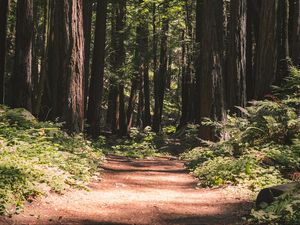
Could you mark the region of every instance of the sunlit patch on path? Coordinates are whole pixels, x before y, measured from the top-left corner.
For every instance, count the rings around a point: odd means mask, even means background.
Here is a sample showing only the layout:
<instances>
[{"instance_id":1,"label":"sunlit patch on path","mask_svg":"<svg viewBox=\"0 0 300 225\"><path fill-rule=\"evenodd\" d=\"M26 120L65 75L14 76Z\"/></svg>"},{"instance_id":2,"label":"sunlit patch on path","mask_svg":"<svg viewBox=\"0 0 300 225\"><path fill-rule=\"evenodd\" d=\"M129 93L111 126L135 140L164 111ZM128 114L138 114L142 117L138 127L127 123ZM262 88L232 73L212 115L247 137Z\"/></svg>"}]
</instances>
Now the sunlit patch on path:
<instances>
[{"instance_id":1,"label":"sunlit patch on path","mask_svg":"<svg viewBox=\"0 0 300 225\"><path fill-rule=\"evenodd\" d=\"M124 157L110 156L107 161L103 166L102 181L90 184L91 192L79 191L72 191L62 196L53 194L31 205L26 207L24 213L7 220L0 220L0 223L11 225L14 224L59 225L86 225L107 224L111 225L124 224L147 224L151 225L168 224L195 224L199 225L214 224L241 224L241 217L249 211L249 203L247 197L242 197L234 188L218 189L202 189L197 187L197 182L184 168L183 162L166 158L160 158L141 160L134 160Z\"/></svg>"}]
</instances>

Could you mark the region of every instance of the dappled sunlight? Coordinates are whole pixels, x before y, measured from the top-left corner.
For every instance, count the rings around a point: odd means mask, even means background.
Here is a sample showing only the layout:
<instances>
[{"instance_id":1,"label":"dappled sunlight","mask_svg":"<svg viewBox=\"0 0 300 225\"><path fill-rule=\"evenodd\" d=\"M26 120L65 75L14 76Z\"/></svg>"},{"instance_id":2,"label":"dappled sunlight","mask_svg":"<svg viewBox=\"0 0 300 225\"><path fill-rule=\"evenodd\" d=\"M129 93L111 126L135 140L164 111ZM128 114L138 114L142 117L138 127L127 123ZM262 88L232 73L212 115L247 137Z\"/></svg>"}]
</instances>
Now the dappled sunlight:
<instances>
[{"instance_id":1,"label":"dappled sunlight","mask_svg":"<svg viewBox=\"0 0 300 225\"><path fill-rule=\"evenodd\" d=\"M198 188L195 178L184 172L183 162L164 159L142 160L131 160L124 158L117 159L112 156L103 167L108 168L102 177L102 183L95 182L90 185L91 191L87 192L83 191L71 191L62 196L60 195L52 194L41 200L25 208L25 212L20 215L14 217L13 221L21 221L26 224L69 224L73 225L112 224L200 224L204 221L212 221L204 224L219 224L216 222L222 222L222 224L230 224L231 221L237 221L240 216L246 214L249 210L250 205L247 198L242 198L237 192L234 194L226 189L206 189Z\"/></svg>"}]
</instances>

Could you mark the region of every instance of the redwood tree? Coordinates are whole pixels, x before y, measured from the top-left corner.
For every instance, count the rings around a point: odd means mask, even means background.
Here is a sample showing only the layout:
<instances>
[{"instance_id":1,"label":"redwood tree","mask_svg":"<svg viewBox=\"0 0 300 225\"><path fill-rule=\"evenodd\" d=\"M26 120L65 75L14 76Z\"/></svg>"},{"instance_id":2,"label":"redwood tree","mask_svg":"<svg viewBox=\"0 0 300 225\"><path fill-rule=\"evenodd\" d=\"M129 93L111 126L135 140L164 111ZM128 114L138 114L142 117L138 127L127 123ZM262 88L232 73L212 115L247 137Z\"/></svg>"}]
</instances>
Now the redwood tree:
<instances>
[{"instance_id":1,"label":"redwood tree","mask_svg":"<svg viewBox=\"0 0 300 225\"><path fill-rule=\"evenodd\" d=\"M225 84L225 90L226 108L234 112L238 112L235 108L235 106L240 106L244 107L246 103L246 45L247 39L246 32L247 4L247 0L232 0L230 4L230 8L229 31L229 35L227 45L226 71L225 74L226 76L224 80Z\"/></svg>"},{"instance_id":2,"label":"redwood tree","mask_svg":"<svg viewBox=\"0 0 300 225\"><path fill-rule=\"evenodd\" d=\"M155 73L154 82L154 89L155 103L153 121L153 129L155 132L159 132L161 128L161 125L163 109L164 98L166 85L167 67L168 59L168 38L167 34L169 30L169 19L167 15L168 9L169 6L168 1L164 1L162 6L163 8L162 12L164 16L162 20L162 28L160 44L160 60L159 69L158 73Z\"/></svg>"},{"instance_id":3,"label":"redwood tree","mask_svg":"<svg viewBox=\"0 0 300 225\"><path fill-rule=\"evenodd\" d=\"M89 92L89 97L87 117L87 121L90 127L89 132L93 137L97 137L100 133L100 124L101 114L100 114L102 98L103 86L105 55L106 30L107 0L98 0L97 5L97 12L95 36L93 57L92 66L91 80Z\"/></svg>"},{"instance_id":4,"label":"redwood tree","mask_svg":"<svg viewBox=\"0 0 300 225\"><path fill-rule=\"evenodd\" d=\"M12 79L11 78L12 85L11 85L13 93L11 93L12 107L20 107L28 109L30 112L32 109L32 54L33 32L33 0L24 0L17 2L17 12L16 35L16 40L15 63L15 70Z\"/></svg>"},{"instance_id":5,"label":"redwood tree","mask_svg":"<svg viewBox=\"0 0 300 225\"><path fill-rule=\"evenodd\" d=\"M6 54L6 40L7 26L7 22L9 10L10 0L3 0L1 1L0 2L0 104L3 104L4 102L4 88L5 90L4 83L5 74Z\"/></svg>"},{"instance_id":6,"label":"redwood tree","mask_svg":"<svg viewBox=\"0 0 300 225\"><path fill-rule=\"evenodd\" d=\"M197 98L199 98L199 115L200 120L206 117L216 120L221 120L223 116L223 110L224 106L223 97L223 65L224 35L223 26L224 22L223 13L224 10L223 1L215 0L203 0L203 3L197 13L201 14L200 19L196 21L201 23L199 26L200 32L200 55L196 63L201 64L199 67L198 87L199 88ZM215 135L211 127L204 126L200 126L200 137L204 139L213 139Z\"/></svg>"},{"instance_id":7,"label":"redwood tree","mask_svg":"<svg viewBox=\"0 0 300 225\"><path fill-rule=\"evenodd\" d=\"M255 83L254 88L255 92L254 95L255 99L261 99L270 92L271 86L275 80L275 76L277 68L277 20L278 4L278 0L265 0L261 2L260 15L259 14L260 22L258 35L257 46L255 65L256 69L255 74Z\"/></svg>"}]
</instances>

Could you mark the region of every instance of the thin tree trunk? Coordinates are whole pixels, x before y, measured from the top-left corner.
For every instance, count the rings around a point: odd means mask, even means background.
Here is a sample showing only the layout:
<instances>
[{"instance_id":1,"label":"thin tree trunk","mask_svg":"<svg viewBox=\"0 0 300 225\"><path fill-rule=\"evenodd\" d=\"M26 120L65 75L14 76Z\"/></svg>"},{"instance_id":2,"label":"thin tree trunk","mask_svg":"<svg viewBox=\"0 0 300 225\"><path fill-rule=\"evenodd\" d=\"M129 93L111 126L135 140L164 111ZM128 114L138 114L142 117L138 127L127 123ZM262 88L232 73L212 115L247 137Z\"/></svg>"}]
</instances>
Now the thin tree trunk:
<instances>
[{"instance_id":1,"label":"thin tree trunk","mask_svg":"<svg viewBox=\"0 0 300 225\"><path fill-rule=\"evenodd\" d=\"M84 65L85 69L84 88L84 97L85 95L84 102L85 110L86 112L86 107L88 107L89 84L90 76L90 61L91 49L90 51L91 45L91 32L92 14L93 11L92 8L93 1L91 0L84 0L83 3L83 13L84 27L83 25L84 32L84 36L85 42L84 40L85 46L85 60Z\"/></svg>"},{"instance_id":2,"label":"thin tree trunk","mask_svg":"<svg viewBox=\"0 0 300 225\"><path fill-rule=\"evenodd\" d=\"M293 6L292 18L293 18L292 22L291 43L291 48L290 46L291 52L291 57L293 64L299 67L300 65L300 1L296 0Z\"/></svg>"},{"instance_id":3,"label":"thin tree trunk","mask_svg":"<svg viewBox=\"0 0 300 225\"><path fill-rule=\"evenodd\" d=\"M153 128L154 132L158 132L161 130L161 126L163 109L163 105L165 93L166 83L167 67L168 57L167 52L168 54L168 38L167 34L169 30L169 19L167 18L163 18L162 21L162 29L160 47L160 61L159 70L157 74L155 74L154 80L155 84L154 86L155 104L154 111L153 124ZM168 1L164 1L163 6L163 14L167 14L168 5Z\"/></svg>"},{"instance_id":4,"label":"thin tree trunk","mask_svg":"<svg viewBox=\"0 0 300 225\"><path fill-rule=\"evenodd\" d=\"M0 104L4 104L5 90L4 82L5 80L5 74L6 56L6 44L7 36L6 38L7 32L7 21L9 12L10 0L1 0L0 3Z\"/></svg>"},{"instance_id":5,"label":"thin tree trunk","mask_svg":"<svg viewBox=\"0 0 300 225\"><path fill-rule=\"evenodd\" d=\"M100 133L101 111L103 88L103 84L105 61L105 54L106 32L106 28L107 6L107 0L98 0L97 5L97 12L96 27L94 45L92 69L90 88L87 117L87 121L90 126L89 128L89 132L94 138L98 137Z\"/></svg>"},{"instance_id":6,"label":"thin tree trunk","mask_svg":"<svg viewBox=\"0 0 300 225\"><path fill-rule=\"evenodd\" d=\"M48 48L48 43L49 39L48 38L49 32L49 28L50 8L50 0L46 0L46 2L44 6L44 12L43 31L43 45L42 49L41 66L41 70L37 88L36 89L36 98L33 111L35 116L39 116L40 114L41 107L43 94L44 94L44 89L46 77L47 69L47 65L46 60L47 62Z\"/></svg>"}]
</instances>

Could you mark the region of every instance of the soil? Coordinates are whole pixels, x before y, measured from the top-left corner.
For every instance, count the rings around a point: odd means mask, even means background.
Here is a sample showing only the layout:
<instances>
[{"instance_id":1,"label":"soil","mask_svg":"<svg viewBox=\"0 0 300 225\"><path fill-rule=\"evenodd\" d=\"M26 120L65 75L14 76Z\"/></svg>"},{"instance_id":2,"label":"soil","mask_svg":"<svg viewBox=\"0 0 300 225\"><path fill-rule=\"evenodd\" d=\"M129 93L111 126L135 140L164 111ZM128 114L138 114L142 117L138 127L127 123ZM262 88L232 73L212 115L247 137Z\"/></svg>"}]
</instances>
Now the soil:
<instances>
[{"instance_id":1,"label":"soil","mask_svg":"<svg viewBox=\"0 0 300 225\"><path fill-rule=\"evenodd\" d=\"M101 180L90 184L90 191L72 190L63 195L51 193L47 196L26 205L24 212L11 218L0 218L0 225L99 225L103 224L110 225L147 225L177 225L181 224L192 225L209 225L213 224L220 225L243 224L242 217L249 212L251 205L249 196L239 189L234 187L211 189L200 188L197 184L197 180L184 169L184 162L172 158L164 157L149 159L137 160L116 156L109 156L103 167L103 171L101 175Z\"/></svg>"}]
</instances>

